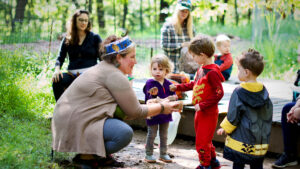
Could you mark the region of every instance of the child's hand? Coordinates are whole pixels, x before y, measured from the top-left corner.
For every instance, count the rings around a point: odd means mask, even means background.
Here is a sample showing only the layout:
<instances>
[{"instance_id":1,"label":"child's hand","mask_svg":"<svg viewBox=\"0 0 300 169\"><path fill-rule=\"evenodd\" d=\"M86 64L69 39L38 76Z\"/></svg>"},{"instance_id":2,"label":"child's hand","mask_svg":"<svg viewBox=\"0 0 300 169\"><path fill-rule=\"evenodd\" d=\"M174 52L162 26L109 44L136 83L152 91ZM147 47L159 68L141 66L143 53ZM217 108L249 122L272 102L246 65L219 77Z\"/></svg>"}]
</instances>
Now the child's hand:
<instances>
[{"instance_id":1,"label":"child's hand","mask_svg":"<svg viewBox=\"0 0 300 169\"><path fill-rule=\"evenodd\" d=\"M154 87L152 88L147 92L151 95L157 95L158 93L158 88L156 87Z\"/></svg>"},{"instance_id":2,"label":"child's hand","mask_svg":"<svg viewBox=\"0 0 300 169\"><path fill-rule=\"evenodd\" d=\"M196 112L201 110L199 104L196 104L195 106L195 110Z\"/></svg>"},{"instance_id":3,"label":"child's hand","mask_svg":"<svg viewBox=\"0 0 300 169\"><path fill-rule=\"evenodd\" d=\"M169 86L170 90L170 91L175 92L177 88L176 85L172 84Z\"/></svg>"},{"instance_id":4,"label":"child's hand","mask_svg":"<svg viewBox=\"0 0 300 169\"><path fill-rule=\"evenodd\" d=\"M223 128L219 128L217 131L217 135L221 135L226 134L225 130Z\"/></svg>"}]
</instances>

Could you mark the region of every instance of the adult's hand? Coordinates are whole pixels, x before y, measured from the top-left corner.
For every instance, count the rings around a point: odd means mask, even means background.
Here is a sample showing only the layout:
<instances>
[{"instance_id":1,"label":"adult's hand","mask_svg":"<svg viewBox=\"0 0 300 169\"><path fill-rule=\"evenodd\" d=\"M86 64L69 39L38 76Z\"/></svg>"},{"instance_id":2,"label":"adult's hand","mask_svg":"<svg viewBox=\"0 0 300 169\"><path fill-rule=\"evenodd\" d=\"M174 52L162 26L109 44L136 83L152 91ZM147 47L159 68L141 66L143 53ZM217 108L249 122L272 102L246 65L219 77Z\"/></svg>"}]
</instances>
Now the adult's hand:
<instances>
[{"instance_id":1,"label":"adult's hand","mask_svg":"<svg viewBox=\"0 0 300 169\"><path fill-rule=\"evenodd\" d=\"M180 103L178 102L180 101L171 101L171 102L166 100L165 99L162 103L164 107L163 115L164 114L171 114L173 112L179 112L182 111L178 108Z\"/></svg>"},{"instance_id":2,"label":"adult's hand","mask_svg":"<svg viewBox=\"0 0 300 169\"><path fill-rule=\"evenodd\" d=\"M297 123L300 119L299 115L300 113L300 108L295 106L293 107L292 107L290 111L287 115L287 122L292 123Z\"/></svg>"},{"instance_id":3,"label":"adult's hand","mask_svg":"<svg viewBox=\"0 0 300 169\"><path fill-rule=\"evenodd\" d=\"M63 75L61 71L59 66L55 67L55 72L53 74L52 81L56 83L59 82L59 77L60 75L62 79L63 77Z\"/></svg>"},{"instance_id":4,"label":"adult's hand","mask_svg":"<svg viewBox=\"0 0 300 169\"><path fill-rule=\"evenodd\" d=\"M183 42L181 45L181 47L188 47L190 43L188 42Z\"/></svg>"}]
</instances>

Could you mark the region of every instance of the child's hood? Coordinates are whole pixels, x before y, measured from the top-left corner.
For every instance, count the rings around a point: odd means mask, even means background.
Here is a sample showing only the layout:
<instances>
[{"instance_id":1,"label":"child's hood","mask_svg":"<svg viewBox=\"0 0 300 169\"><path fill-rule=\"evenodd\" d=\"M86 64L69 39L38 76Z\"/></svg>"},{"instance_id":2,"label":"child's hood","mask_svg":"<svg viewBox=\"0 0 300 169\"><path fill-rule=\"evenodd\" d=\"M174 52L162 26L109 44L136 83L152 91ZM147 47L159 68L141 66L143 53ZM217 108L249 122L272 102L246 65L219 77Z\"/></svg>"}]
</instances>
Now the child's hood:
<instances>
[{"instance_id":1,"label":"child's hood","mask_svg":"<svg viewBox=\"0 0 300 169\"><path fill-rule=\"evenodd\" d=\"M237 94L239 98L244 104L254 108L263 106L264 105L269 101L269 94L265 87L260 83L243 83L239 86L241 87L238 87Z\"/></svg>"}]
</instances>

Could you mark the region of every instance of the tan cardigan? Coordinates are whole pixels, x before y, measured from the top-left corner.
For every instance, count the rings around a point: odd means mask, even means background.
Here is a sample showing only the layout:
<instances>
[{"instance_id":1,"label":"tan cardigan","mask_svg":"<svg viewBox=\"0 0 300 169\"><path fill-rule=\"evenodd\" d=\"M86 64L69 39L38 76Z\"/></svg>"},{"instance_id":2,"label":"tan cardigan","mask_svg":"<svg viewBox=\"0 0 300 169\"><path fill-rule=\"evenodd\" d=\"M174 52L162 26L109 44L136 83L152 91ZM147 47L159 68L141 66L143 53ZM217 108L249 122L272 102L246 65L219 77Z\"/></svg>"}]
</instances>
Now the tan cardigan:
<instances>
[{"instance_id":1,"label":"tan cardigan","mask_svg":"<svg viewBox=\"0 0 300 169\"><path fill-rule=\"evenodd\" d=\"M130 119L139 118L146 118L148 109L145 105L140 105L136 96L126 76L121 71L111 64L103 61L89 69L77 78L68 88L59 99L55 107L52 122L52 133L53 139L52 145L54 150L60 152L75 152L85 154L96 154L106 158L106 154L103 137L103 126L106 119L112 117L117 105L117 103Z\"/></svg>"}]
</instances>

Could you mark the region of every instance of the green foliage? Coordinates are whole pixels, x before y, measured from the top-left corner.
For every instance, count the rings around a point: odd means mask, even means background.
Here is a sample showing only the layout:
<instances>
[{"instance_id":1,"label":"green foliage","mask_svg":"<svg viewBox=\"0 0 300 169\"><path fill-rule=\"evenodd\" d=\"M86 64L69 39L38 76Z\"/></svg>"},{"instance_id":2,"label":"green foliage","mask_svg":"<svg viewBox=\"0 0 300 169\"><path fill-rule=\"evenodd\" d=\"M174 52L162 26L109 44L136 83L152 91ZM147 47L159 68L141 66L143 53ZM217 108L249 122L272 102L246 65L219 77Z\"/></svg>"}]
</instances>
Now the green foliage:
<instances>
[{"instance_id":1,"label":"green foliage","mask_svg":"<svg viewBox=\"0 0 300 169\"><path fill-rule=\"evenodd\" d=\"M41 65L45 62L39 59L37 54L20 49L13 52L1 49L0 50L0 133L0 164L1 168L15 168L19 169L28 168L59 168L58 166L50 162L51 138L50 121L43 117L53 112L54 99L52 93L45 89L50 88L49 84L45 86L39 86L38 83L40 79L38 78L42 71Z\"/></svg>"},{"instance_id":2,"label":"green foliage","mask_svg":"<svg viewBox=\"0 0 300 169\"><path fill-rule=\"evenodd\" d=\"M207 24L200 24L195 26L196 28L196 33L198 34L202 33L203 34L207 34L213 36L215 36L219 34L227 34L240 37L241 38L249 40L251 39L252 31L251 33L252 26L251 24L245 25L236 26L230 25L222 25L217 23L215 24L211 24L205 23Z\"/></svg>"},{"instance_id":3,"label":"green foliage","mask_svg":"<svg viewBox=\"0 0 300 169\"><path fill-rule=\"evenodd\" d=\"M300 24L300 20L294 20L293 18L286 16L284 8L279 8L278 5L284 5L280 3L278 4L269 4L269 7L274 11L264 10L260 10L256 9L255 12L259 15L263 14L264 18L257 17L254 24L260 24L259 27L254 27L254 34L252 38L256 49L260 51L262 55L264 55L266 61L266 65L265 70L263 75L273 78L278 79L282 78L281 76L287 71L295 71L299 68L297 65L297 49L300 42L299 34Z\"/></svg>"}]
</instances>

